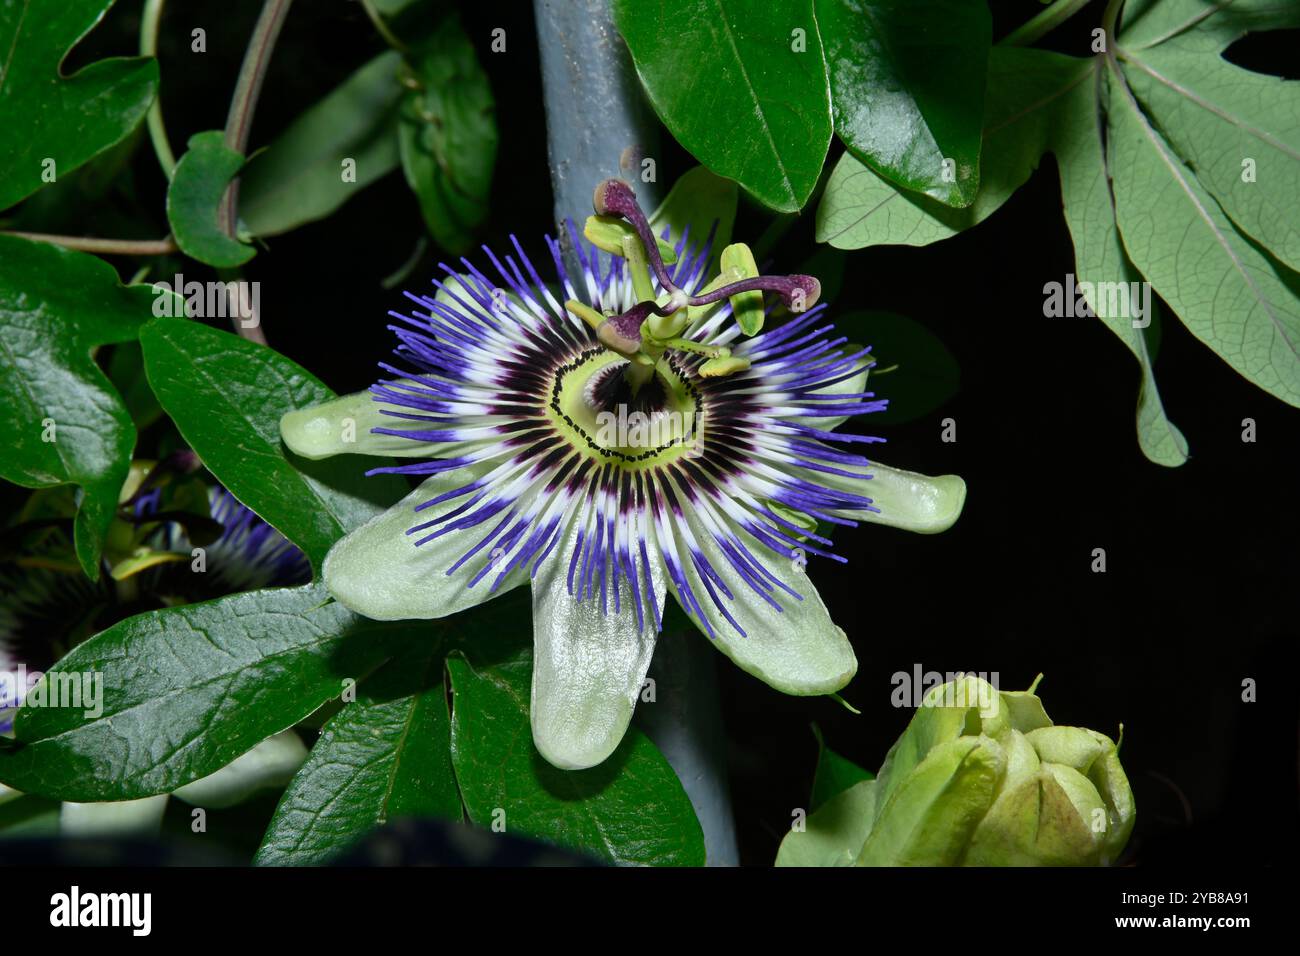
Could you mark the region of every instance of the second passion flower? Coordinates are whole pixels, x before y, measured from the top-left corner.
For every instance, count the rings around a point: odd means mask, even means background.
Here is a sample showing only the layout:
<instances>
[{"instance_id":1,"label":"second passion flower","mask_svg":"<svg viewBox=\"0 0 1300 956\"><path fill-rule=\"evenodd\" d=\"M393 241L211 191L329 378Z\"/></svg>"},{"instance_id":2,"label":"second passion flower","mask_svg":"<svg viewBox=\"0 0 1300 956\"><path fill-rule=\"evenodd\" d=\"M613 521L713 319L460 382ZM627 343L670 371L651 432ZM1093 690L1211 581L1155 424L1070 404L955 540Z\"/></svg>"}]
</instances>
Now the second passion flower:
<instances>
[{"instance_id":1,"label":"second passion flower","mask_svg":"<svg viewBox=\"0 0 1300 956\"><path fill-rule=\"evenodd\" d=\"M553 291L513 237L514 256L484 250L494 277L464 259L460 273L447 267L434 295L406 293L416 308L394 316L398 364L381 364L388 376L368 391L285 415L280 430L291 451L311 459L349 452L420 460L372 470L427 476L416 491L334 545L324 565L325 584L338 600L356 613L382 620L443 618L527 582L532 586L534 642L531 719L537 750L558 768L578 769L600 764L621 741L647 673L668 592L707 636L743 669L785 693L817 696L842 689L858 668L853 650L804 571L808 554L841 561L824 530L868 520L928 534L950 528L965 501L965 485L958 476L930 477L890 468L856 451L882 439L832 431L850 417L885 407L865 387L871 356L834 333L810 276L759 276L745 246L729 247L715 276L709 242L684 237L672 248L656 239L626 183L602 182L586 233L615 255L607 267L569 224L581 274L569 275L557 240L545 240L558 277Z\"/></svg>"}]
</instances>

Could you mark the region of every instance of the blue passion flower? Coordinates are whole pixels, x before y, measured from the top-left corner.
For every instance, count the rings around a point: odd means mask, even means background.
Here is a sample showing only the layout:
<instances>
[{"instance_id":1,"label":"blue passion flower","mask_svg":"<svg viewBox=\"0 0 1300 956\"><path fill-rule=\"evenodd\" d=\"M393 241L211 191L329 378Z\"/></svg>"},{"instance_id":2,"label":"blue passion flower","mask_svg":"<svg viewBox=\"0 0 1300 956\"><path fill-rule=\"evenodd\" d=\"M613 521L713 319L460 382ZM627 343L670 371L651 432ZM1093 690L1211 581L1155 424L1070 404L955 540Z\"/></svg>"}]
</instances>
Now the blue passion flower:
<instances>
[{"instance_id":1,"label":"blue passion flower","mask_svg":"<svg viewBox=\"0 0 1300 956\"><path fill-rule=\"evenodd\" d=\"M397 361L380 365L386 376L368 391L285 415L280 429L288 447L309 459L351 452L415 460L371 470L423 476L419 489L337 543L324 562L324 581L341 604L376 619L440 618L527 583L532 588L534 639L532 726L538 751L559 768L584 768L605 760L623 737L648 668L669 593L713 643L745 670L787 694L831 694L857 671L853 650L804 571L810 555L841 562L826 531L867 520L926 533L946 530L960 513L966 489L958 476L932 478L890 468L861 454L876 437L833 431L847 419L885 407L866 387L871 354L836 334L811 276L763 276L731 263L753 257L723 254L716 276L709 242L683 238L669 249L654 235L625 183L602 183L585 234L616 255L606 264L569 223L579 274L566 270L559 241L545 240L555 275L550 284L512 236L512 255L484 250L490 272L465 259L433 282L432 294L406 293L412 307L393 313Z\"/></svg>"}]
</instances>

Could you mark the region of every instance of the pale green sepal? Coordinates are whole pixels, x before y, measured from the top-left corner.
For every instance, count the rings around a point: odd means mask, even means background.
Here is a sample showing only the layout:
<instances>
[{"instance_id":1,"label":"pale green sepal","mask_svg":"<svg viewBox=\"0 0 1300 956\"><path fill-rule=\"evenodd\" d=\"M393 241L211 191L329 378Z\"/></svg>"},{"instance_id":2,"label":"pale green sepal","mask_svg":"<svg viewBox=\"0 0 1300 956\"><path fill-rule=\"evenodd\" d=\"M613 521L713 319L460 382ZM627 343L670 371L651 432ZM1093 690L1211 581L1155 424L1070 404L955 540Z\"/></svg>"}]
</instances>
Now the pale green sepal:
<instances>
[{"instance_id":1,"label":"pale green sepal","mask_svg":"<svg viewBox=\"0 0 1300 956\"><path fill-rule=\"evenodd\" d=\"M100 837L156 834L160 827L169 795L162 794L137 800L88 803L62 803L60 810L60 835L67 837Z\"/></svg>"},{"instance_id":2,"label":"pale green sepal","mask_svg":"<svg viewBox=\"0 0 1300 956\"><path fill-rule=\"evenodd\" d=\"M966 496L966 487L963 479L955 475L929 476L893 468L872 459L861 478L817 472L814 479L827 486L870 498L879 512L860 510L846 511L847 516L857 520L886 525L923 534L940 533L950 528L961 514Z\"/></svg>"},{"instance_id":3,"label":"pale green sepal","mask_svg":"<svg viewBox=\"0 0 1300 956\"><path fill-rule=\"evenodd\" d=\"M541 755L559 769L578 770L599 765L617 748L626 731L642 688L655 646L657 622L645 593L645 576L637 569L643 607L640 628L630 585L624 576L619 579L619 610L615 614L612 588L606 591L607 606L603 612L600 594L588 595L580 603L568 589L568 570L577 543L579 523L575 520L561 547L543 563L533 583L534 651L530 716L534 742ZM664 573L656 560L651 569L656 607L662 608L665 595ZM574 574L574 593L580 589L580 574Z\"/></svg>"},{"instance_id":4,"label":"pale green sepal","mask_svg":"<svg viewBox=\"0 0 1300 956\"><path fill-rule=\"evenodd\" d=\"M779 588L771 592L783 610L774 608L737 577L728 583L734 599L716 592L746 634L740 634L715 605L688 555L679 552L679 563L711 627L714 645L744 670L785 694L808 696L833 693L844 687L857 671L857 660L843 630L835 625L811 581L797 562L777 560L767 562L767 570L803 597L800 601ZM715 569L729 569L730 561L697 516L687 510L686 519L703 555ZM674 584L670 583L677 601L706 636L708 632Z\"/></svg>"},{"instance_id":5,"label":"pale green sepal","mask_svg":"<svg viewBox=\"0 0 1300 956\"><path fill-rule=\"evenodd\" d=\"M872 360L864 358L863 367L851 377L808 393L806 397L857 395L865 392L869 373L868 363ZM789 420L823 431L830 431L847 421L850 416L796 416Z\"/></svg>"},{"instance_id":6,"label":"pale green sepal","mask_svg":"<svg viewBox=\"0 0 1300 956\"><path fill-rule=\"evenodd\" d=\"M805 820L803 830L793 829L782 840L775 863L779 867L853 866L870 832L875 810L876 780L863 780L832 798Z\"/></svg>"},{"instance_id":7,"label":"pale green sepal","mask_svg":"<svg viewBox=\"0 0 1300 956\"><path fill-rule=\"evenodd\" d=\"M236 805L261 790L281 788L287 784L308 757L308 750L297 733L289 730L275 735L258 744L223 768L176 790L173 795L195 806L220 809Z\"/></svg>"},{"instance_id":8,"label":"pale green sepal","mask_svg":"<svg viewBox=\"0 0 1300 956\"><path fill-rule=\"evenodd\" d=\"M337 398L321 404L288 412L281 418L280 431L286 446L295 454L306 459L317 460L343 454L357 454L370 456L439 458L452 456L454 446L448 443L418 441L399 436L372 433L371 428L429 430L432 426L425 422L415 422L380 413L382 408L389 407L377 401L368 390Z\"/></svg>"},{"instance_id":9,"label":"pale green sepal","mask_svg":"<svg viewBox=\"0 0 1300 956\"><path fill-rule=\"evenodd\" d=\"M490 572L471 588L468 581L493 557L486 546L450 576L445 572L487 534L483 526L461 529L416 546L416 542L431 533L433 528L407 535L406 531L462 505L469 495L417 512L416 507L446 492L463 487L475 479L477 473L466 467L431 477L405 498L334 544L322 565L325 584L334 597L352 611L376 620L436 619L473 607L528 581L527 566L516 567L494 591L496 572Z\"/></svg>"},{"instance_id":10,"label":"pale green sepal","mask_svg":"<svg viewBox=\"0 0 1300 956\"><path fill-rule=\"evenodd\" d=\"M874 825L857 860L859 866L959 865L972 833L992 804L998 785L1007 769L1006 751L993 739L982 735L974 737L962 737L934 748L887 800L880 805Z\"/></svg>"}]
</instances>

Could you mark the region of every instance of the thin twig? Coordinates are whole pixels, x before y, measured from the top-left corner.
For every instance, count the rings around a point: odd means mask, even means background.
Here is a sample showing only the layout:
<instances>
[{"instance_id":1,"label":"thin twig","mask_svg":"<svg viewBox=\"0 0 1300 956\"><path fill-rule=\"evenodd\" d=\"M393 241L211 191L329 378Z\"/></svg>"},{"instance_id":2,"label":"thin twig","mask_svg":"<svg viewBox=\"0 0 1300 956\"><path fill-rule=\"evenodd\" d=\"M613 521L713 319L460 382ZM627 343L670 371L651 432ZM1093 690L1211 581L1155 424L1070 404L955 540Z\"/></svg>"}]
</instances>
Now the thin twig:
<instances>
[{"instance_id":1,"label":"thin twig","mask_svg":"<svg viewBox=\"0 0 1300 956\"><path fill-rule=\"evenodd\" d=\"M170 179L176 165L176 160L168 139L162 113L160 95L151 105L147 115L147 127L154 150L164 174ZM157 46L160 21L165 0L146 0L142 17L140 33L140 51L143 56L157 57Z\"/></svg>"},{"instance_id":2,"label":"thin twig","mask_svg":"<svg viewBox=\"0 0 1300 956\"><path fill-rule=\"evenodd\" d=\"M233 94L225 130L224 142L228 148L242 155L246 150L253 117L271 55L292 0L266 0L249 42ZM237 214L239 190L239 180L237 176L228 186L219 211L219 222L224 232L232 238L237 238ZM235 322L235 329L245 338L266 343L260 325L246 328L239 322Z\"/></svg>"},{"instance_id":3,"label":"thin twig","mask_svg":"<svg viewBox=\"0 0 1300 956\"><path fill-rule=\"evenodd\" d=\"M175 242L170 236L158 241L139 240L103 239L17 231L5 231L0 234L14 236L30 240L44 242L75 250L101 254L140 256L164 255L176 252L178 248Z\"/></svg>"}]
</instances>

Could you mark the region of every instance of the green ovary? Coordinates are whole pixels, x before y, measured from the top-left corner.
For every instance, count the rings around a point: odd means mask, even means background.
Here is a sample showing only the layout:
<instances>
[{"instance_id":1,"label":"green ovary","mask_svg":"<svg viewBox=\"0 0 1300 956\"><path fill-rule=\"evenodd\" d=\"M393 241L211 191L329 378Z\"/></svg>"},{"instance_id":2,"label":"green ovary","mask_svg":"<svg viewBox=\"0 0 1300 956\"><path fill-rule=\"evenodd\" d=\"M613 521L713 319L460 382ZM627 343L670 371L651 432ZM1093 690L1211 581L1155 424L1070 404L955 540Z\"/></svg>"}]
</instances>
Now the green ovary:
<instances>
[{"instance_id":1,"label":"green ovary","mask_svg":"<svg viewBox=\"0 0 1300 956\"><path fill-rule=\"evenodd\" d=\"M623 376L628 360L606 349L591 349L555 372L547 414L558 429L578 451L600 462L610 462L630 470L641 470L668 463L702 451L705 419L694 385L666 355L657 363L653 378L633 395Z\"/></svg>"}]
</instances>

